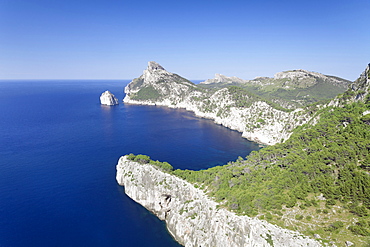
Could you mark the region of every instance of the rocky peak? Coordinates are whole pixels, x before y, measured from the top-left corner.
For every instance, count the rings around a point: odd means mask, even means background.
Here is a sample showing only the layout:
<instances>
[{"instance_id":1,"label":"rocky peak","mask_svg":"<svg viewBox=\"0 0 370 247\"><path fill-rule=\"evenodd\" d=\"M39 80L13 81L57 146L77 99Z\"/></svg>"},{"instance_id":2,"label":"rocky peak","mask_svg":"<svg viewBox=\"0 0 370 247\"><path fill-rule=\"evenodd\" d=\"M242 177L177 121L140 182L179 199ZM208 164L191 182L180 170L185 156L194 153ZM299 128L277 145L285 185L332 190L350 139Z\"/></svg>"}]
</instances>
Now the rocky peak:
<instances>
[{"instance_id":1,"label":"rocky peak","mask_svg":"<svg viewBox=\"0 0 370 247\"><path fill-rule=\"evenodd\" d=\"M221 83L246 83L247 81L240 78L234 76L230 77L228 77L224 75L216 73L214 79L208 79L205 81L200 83L200 84L204 84Z\"/></svg>"},{"instance_id":2,"label":"rocky peak","mask_svg":"<svg viewBox=\"0 0 370 247\"><path fill-rule=\"evenodd\" d=\"M180 92L180 91L189 89L185 87L192 87L195 85L193 83L178 75L167 71L160 65L154 61L150 61L147 68L143 72L143 73L140 77L136 78L132 81L125 87L124 92L126 93L125 102L127 102L129 97L135 98L135 93L140 93L142 98L144 94L147 99L155 96L156 99L163 96L169 95L172 90L176 91L177 96ZM138 92L142 89L141 93Z\"/></svg>"},{"instance_id":3,"label":"rocky peak","mask_svg":"<svg viewBox=\"0 0 370 247\"><path fill-rule=\"evenodd\" d=\"M315 72L311 72L306 70L300 69L297 70L287 71L277 73L274 75L274 79L283 79L287 78L288 79L303 78L312 77L312 76L321 78L325 78L326 76L322 74Z\"/></svg>"},{"instance_id":4,"label":"rocky peak","mask_svg":"<svg viewBox=\"0 0 370 247\"><path fill-rule=\"evenodd\" d=\"M359 78L350 85L350 89L355 92L354 100L356 101L360 100L364 100L366 97L370 92L370 64L368 64L364 71L365 72L362 72Z\"/></svg>"},{"instance_id":5,"label":"rocky peak","mask_svg":"<svg viewBox=\"0 0 370 247\"><path fill-rule=\"evenodd\" d=\"M151 62L148 62L148 66L146 70L143 71L142 79L144 79L144 83L148 84L157 82L158 81L169 76L172 76L173 74L165 70L162 66L157 63L153 61L149 61Z\"/></svg>"},{"instance_id":6,"label":"rocky peak","mask_svg":"<svg viewBox=\"0 0 370 247\"><path fill-rule=\"evenodd\" d=\"M165 70L161 65L153 61L152 61L148 62L147 72L148 71L153 71L151 72L155 71L160 70Z\"/></svg>"}]
</instances>

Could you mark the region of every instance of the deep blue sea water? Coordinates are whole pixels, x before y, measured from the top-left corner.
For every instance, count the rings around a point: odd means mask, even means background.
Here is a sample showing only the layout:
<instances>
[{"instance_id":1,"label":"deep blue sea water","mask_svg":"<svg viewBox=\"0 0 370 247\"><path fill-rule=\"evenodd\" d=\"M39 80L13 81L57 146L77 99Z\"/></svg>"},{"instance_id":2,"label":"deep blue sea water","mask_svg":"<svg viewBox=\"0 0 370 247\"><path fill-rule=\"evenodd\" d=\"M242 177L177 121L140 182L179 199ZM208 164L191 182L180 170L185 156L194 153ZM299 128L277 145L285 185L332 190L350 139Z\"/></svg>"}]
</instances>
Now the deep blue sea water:
<instances>
[{"instance_id":1,"label":"deep blue sea water","mask_svg":"<svg viewBox=\"0 0 370 247\"><path fill-rule=\"evenodd\" d=\"M241 134L215 124L211 120L201 119L186 111L152 106L121 105L108 107L100 105L99 96L104 90L109 90L121 100L124 96L123 87L130 81L61 81L35 80L31 81L0 81L0 247L40 246L179 246L168 233L164 223L124 194L124 189L115 182L115 166L120 156L130 153L148 155L155 159L171 163L175 168L202 169L223 164L240 156L246 156L250 151L259 149L258 145L241 138Z\"/></svg>"}]
</instances>

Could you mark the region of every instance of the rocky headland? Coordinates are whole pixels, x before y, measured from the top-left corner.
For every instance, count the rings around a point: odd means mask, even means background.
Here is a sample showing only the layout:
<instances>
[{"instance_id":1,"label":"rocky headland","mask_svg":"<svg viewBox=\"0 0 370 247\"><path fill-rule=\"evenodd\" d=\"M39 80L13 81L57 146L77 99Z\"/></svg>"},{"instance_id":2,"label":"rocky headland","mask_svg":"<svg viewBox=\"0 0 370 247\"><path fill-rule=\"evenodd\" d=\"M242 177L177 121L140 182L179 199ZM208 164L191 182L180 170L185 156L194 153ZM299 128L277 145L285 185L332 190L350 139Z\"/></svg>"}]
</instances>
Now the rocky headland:
<instances>
[{"instance_id":1,"label":"rocky headland","mask_svg":"<svg viewBox=\"0 0 370 247\"><path fill-rule=\"evenodd\" d=\"M321 246L319 242L304 236L300 233L284 229L259 219L246 216L239 216L221 207L215 202L209 199L205 193L191 184L175 176L162 171L160 168L150 164L143 164L128 159L126 155L119 159L117 166L117 172L116 179L119 184L123 186L127 195L166 222L168 230L179 243L185 246L219 247L252 246L276 246L288 247L291 246Z\"/></svg>"},{"instance_id":2,"label":"rocky headland","mask_svg":"<svg viewBox=\"0 0 370 247\"><path fill-rule=\"evenodd\" d=\"M237 131L241 132L243 137L262 144L271 145L281 142L289 138L294 128L312 120L314 116L313 112L303 108L289 109L285 109L279 106L250 93L239 87L205 88L194 84L188 80L176 74L171 73L167 71L160 65L154 62L149 62L147 68L140 77L135 79L126 86L124 90L125 94L124 103L163 106L174 108L184 108L195 113L196 116L212 119L216 123Z\"/></svg>"},{"instance_id":3,"label":"rocky headland","mask_svg":"<svg viewBox=\"0 0 370 247\"><path fill-rule=\"evenodd\" d=\"M363 183L368 183L368 170L366 151L361 144L367 145L364 137L367 133L347 132L346 137L358 135L358 140L362 139L357 147L358 157L347 156L343 166L331 157L331 152L336 152L335 146L326 145L307 148L299 146L311 134L317 134L321 142L326 142L326 131L339 140L346 141L342 137L342 130L352 131L350 125L359 126L363 123L369 126L370 84L370 64L356 81L349 84L348 90L325 103L290 110L282 109L268 101L235 87L209 88L202 88L179 76L168 72L160 65L150 62L143 75L131 82L125 89L126 95L123 101L127 103L165 106L190 110L199 116L213 119L217 123L241 131L246 138L266 144L275 144L289 137L297 126L308 123L299 133L295 132L293 137L281 144L262 150L261 154L255 152L250 159L233 162L214 171L204 171L207 176L205 185L201 180L191 178L190 171L180 171L165 170L148 162L137 162L123 155L118 162L116 179L119 184L124 186L127 195L166 222L168 230L178 242L186 246L318 246L325 245L334 246L338 243L352 246L353 242L364 243L362 236L360 241L356 236L367 234L367 225L361 224L364 216L352 212L363 206L353 206L351 201L337 201L331 199L330 203L343 210L337 211L319 201L327 199L319 193L312 205L306 203L310 201L301 194L295 199L294 191L299 191L300 183L284 192L290 193L287 198L296 200L291 206L284 206L284 212L274 213L277 219L283 215L289 224L293 224L294 229L304 230L304 226L314 229L321 229L320 235L309 233L313 239L296 232L268 223L261 218L236 215L226 206L234 200L238 203L246 203L233 197L232 191L239 193L252 193L245 190L238 191L238 184L244 188L242 184L245 179L248 185L254 186L249 175L253 172L261 178L273 170L274 177L277 172L283 173L292 168L287 174L295 177L302 176L301 169L294 170L295 162L305 164L302 171L305 177L310 169L314 169L317 177L310 178L305 188L312 192L309 187L311 182L314 188L319 180L328 177L337 181L327 187L340 186L341 181L337 174L348 174L347 162L355 162L351 169L354 169L348 178L354 177ZM226 184L232 197L225 196L219 205L205 194L211 192L217 196L217 190L222 184ZM280 81L286 77L292 79L308 72L300 70L278 75ZM312 224L311 209L315 203L316 212L324 212L327 217L314 219L318 225ZM350 113L332 127L327 121L337 121L343 109ZM357 193L345 192L337 189L347 198L357 198ZM353 214L354 220L339 217L347 214ZM331 120L324 117L334 112L338 114ZM315 159L314 167L309 165L310 161L298 158ZM313 128L317 122L321 126L318 132ZM322 171L315 170L317 164L323 165ZM267 176L267 190L271 189L271 185ZM197 187L179 177L195 182ZM192 171L195 177L197 172L202 176L202 171ZM322 150L328 150L321 160ZM291 160L288 156L299 155ZM321 234L325 234L326 240L322 239ZM351 112L351 106L358 110ZM336 234L335 239L331 239L332 234ZM267 216L272 214L261 211ZM308 142L313 145L314 139ZM285 146L290 149L280 149ZM340 151L339 157L345 151ZM330 189L326 193L330 196Z\"/></svg>"}]
</instances>

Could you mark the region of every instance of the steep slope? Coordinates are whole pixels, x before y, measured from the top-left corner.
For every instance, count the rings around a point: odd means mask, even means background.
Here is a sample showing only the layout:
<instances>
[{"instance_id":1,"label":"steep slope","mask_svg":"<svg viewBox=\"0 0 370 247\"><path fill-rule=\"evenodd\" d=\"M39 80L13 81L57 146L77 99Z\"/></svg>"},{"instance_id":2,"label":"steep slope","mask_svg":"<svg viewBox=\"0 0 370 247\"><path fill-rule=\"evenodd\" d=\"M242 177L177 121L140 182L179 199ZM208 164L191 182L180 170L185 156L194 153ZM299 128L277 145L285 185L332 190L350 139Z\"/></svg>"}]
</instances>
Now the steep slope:
<instances>
[{"instance_id":1,"label":"steep slope","mask_svg":"<svg viewBox=\"0 0 370 247\"><path fill-rule=\"evenodd\" d=\"M285 139L288 139L294 128L310 121L313 116L313 110L295 109L294 111L283 108L248 91L240 87L232 86L221 88L206 88L198 86L183 78L167 71L161 66L154 62L149 62L148 67L139 78L135 79L125 87L125 94L124 103L166 106L176 108L184 108L193 112L198 116L212 119L217 123L238 131L242 132L242 136L251 140L268 145L278 143Z\"/></svg>"},{"instance_id":2,"label":"steep slope","mask_svg":"<svg viewBox=\"0 0 370 247\"><path fill-rule=\"evenodd\" d=\"M240 246L240 241L258 241L247 243L253 246L269 245L278 246L290 245L274 238L278 232L267 226L269 234L249 234L249 240L241 240L240 236L254 228L258 231L260 222L241 232L239 228L232 226L237 220L229 215L225 218L214 215L221 211L212 211L212 206L207 209L200 206L203 199L193 198L186 201L175 201L182 197L175 193L182 190L181 186L172 188L172 184L183 185L174 176L182 178L205 192L209 197L218 202L218 209L233 211L243 218L243 222L236 225L250 224L251 220L263 219L280 227L297 231L316 239L323 245L338 246L364 246L369 244L370 228L370 85L370 64L357 80L351 84L348 90L329 102L314 109L309 108L305 110L315 112L314 124L304 124L294 130L292 136L283 143L264 148L257 152L253 152L245 159L241 158L226 165L199 171L179 170L171 171L171 167L168 163L154 162L146 162L160 167L166 171L165 180L163 174L153 171L145 172L147 168L139 168L137 163L128 165L129 169L119 173L118 182L128 187L130 196L157 214L168 222L170 232L175 236L187 236L189 247L200 243L191 238L200 236L224 244L223 240L235 246ZM210 92L216 95L227 90L231 90L226 98L232 100L235 108L260 102L245 92L236 87L230 87ZM215 217L231 227L231 231L225 232L223 226L220 236L227 233L227 237L219 239L208 236L216 229L197 227L208 225L203 223L209 215L212 215L210 221ZM185 213L185 219L179 218L171 223L173 215L166 219L171 214L176 212L181 215ZM187 227L185 231L175 224L180 219ZM171 213L172 205L183 205L181 209L177 206L177 211ZM116 168L125 170L125 161ZM175 203L168 207L172 200L173 193ZM315 245L315 242L307 242L308 246ZM225 95L220 95L217 99L225 98ZM149 192L144 188L152 188ZM187 189L192 190L191 184ZM202 212L201 217L196 213Z\"/></svg>"},{"instance_id":3,"label":"steep slope","mask_svg":"<svg viewBox=\"0 0 370 247\"><path fill-rule=\"evenodd\" d=\"M367 103L369 100L370 86L369 88L370 82L370 65L369 63L365 70L360 76L357 80L350 85L350 90L347 91L347 95L349 95L353 94L352 97L351 101L353 102L360 101L364 101ZM343 96L346 97L346 95Z\"/></svg>"},{"instance_id":4,"label":"steep slope","mask_svg":"<svg viewBox=\"0 0 370 247\"><path fill-rule=\"evenodd\" d=\"M191 82L187 80L176 74L171 73L165 70L162 66L155 62L149 62L147 68L140 77L135 79L126 86L124 92L125 90L126 96L124 102L136 102L145 101L153 103L157 101L161 101L174 100L174 102L178 102L188 93L193 89L195 89L195 85Z\"/></svg>"},{"instance_id":5,"label":"steep slope","mask_svg":"<svg viewBox=\"0 0 370 247\"><path fill-rule=\"evenodd\" d=\"M142 155L135 156L129 155L120 158L117 167L117 182L125 187L125 193L133 199L151 211L161 219L165 221L169 231L178 242L188 247L192 246L213 247L258 246L292 247L301 246L320 246L319 242L305 237L297 232L283 229L256 218L251 218L247 216L239 216L227 210L220 208L218 204L208 198L204 192L185 181L162 170L154 164L159 162L155 162L147 163L148 159Z\"/></svg>"},{"instance_id":6,"label":"steep slope","mask_svg":"<svg viewBox=\"0 0 370 247\"><path fill-rule=\"evenodd\" d=\"M350 245L354 243L358 246L364 246L370 233L370 130L370 70L368 65L365 71L351 86L344 94L338 96L318 112L320 116L316 125L304 125L295 130L293 135L284 143L264 148L258 152L254 152L245 159L240 159L225 166L216 167L201 171L189 171L175 170L175 174L196 185L207 190L208 194L231 210L244 215L255 216L266 219L270 222L286 228L298 230L304 234L318 238L325 242L332 242L341 246Z\"/></svg>"}]
</instances>

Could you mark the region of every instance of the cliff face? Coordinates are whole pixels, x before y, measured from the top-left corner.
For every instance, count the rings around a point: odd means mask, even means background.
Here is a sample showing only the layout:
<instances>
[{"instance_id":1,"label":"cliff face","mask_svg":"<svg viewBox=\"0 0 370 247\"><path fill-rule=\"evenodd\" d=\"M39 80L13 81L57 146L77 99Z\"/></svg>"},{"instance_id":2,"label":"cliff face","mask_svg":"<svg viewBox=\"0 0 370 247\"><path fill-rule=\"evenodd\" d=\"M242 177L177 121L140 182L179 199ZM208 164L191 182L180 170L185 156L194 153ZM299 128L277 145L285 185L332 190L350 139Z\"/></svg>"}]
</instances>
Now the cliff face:
<instances>
[{"instance_id":1,"label":"cliff face","mask_svg":"<svg viewBox=\"0 0 370 247\"><path fill-rule=\"evenodd\" d=\"M278 227L261 220L244 216L238 216L231 212L218 207L217 203L209 199L203 192L187 182L177 177L161 171L156 167L149 164L142 164L129 160L124 156L119 159L116 178L118 183L124 186L126 194L134 200L142 205L166 222L169 231L177 241L185 246L220 246L224 247L245 246L321 246L318 242L303 236L299 233L284 229Z\"/></svg>"},{"instance_id":2,"label":"cliff face","mask_svg":"<svg viewBox=\"0 0 370 247\"><path fill-rule=\"evenodd\" d=\"M212 119L217 123L232 129L242 132L242 136L256 142L271 145L278 143L285 139L289 138L294 128L311 120L312 116L306 111L300 108L290 112L277 109L270 104L253 95L249 95L244 92L234 88L209 89L198 87L187 80L177 75L164 70L161 66L154 62L149 62L148 68L144 71L143 75L133 81L125 87L125 91L126 95L123 101L126 103L136 104L165 106L175 108L185 108L186 110L193 111L197 116Z\"/></svg>"},{"instance_id":3,"label":"cliff face","mask_svg":"<svg viewBox=\"0 0 370 247\"><path fill-rule=\"evenodd\" d=\"M351 84L350 87L353 92L355 92L355 94L353 98L353 101L364 101L367 96L369 95L370 81L370 65L369 63L365 70L356 81Z\"/></svg>"}]
</instances>

